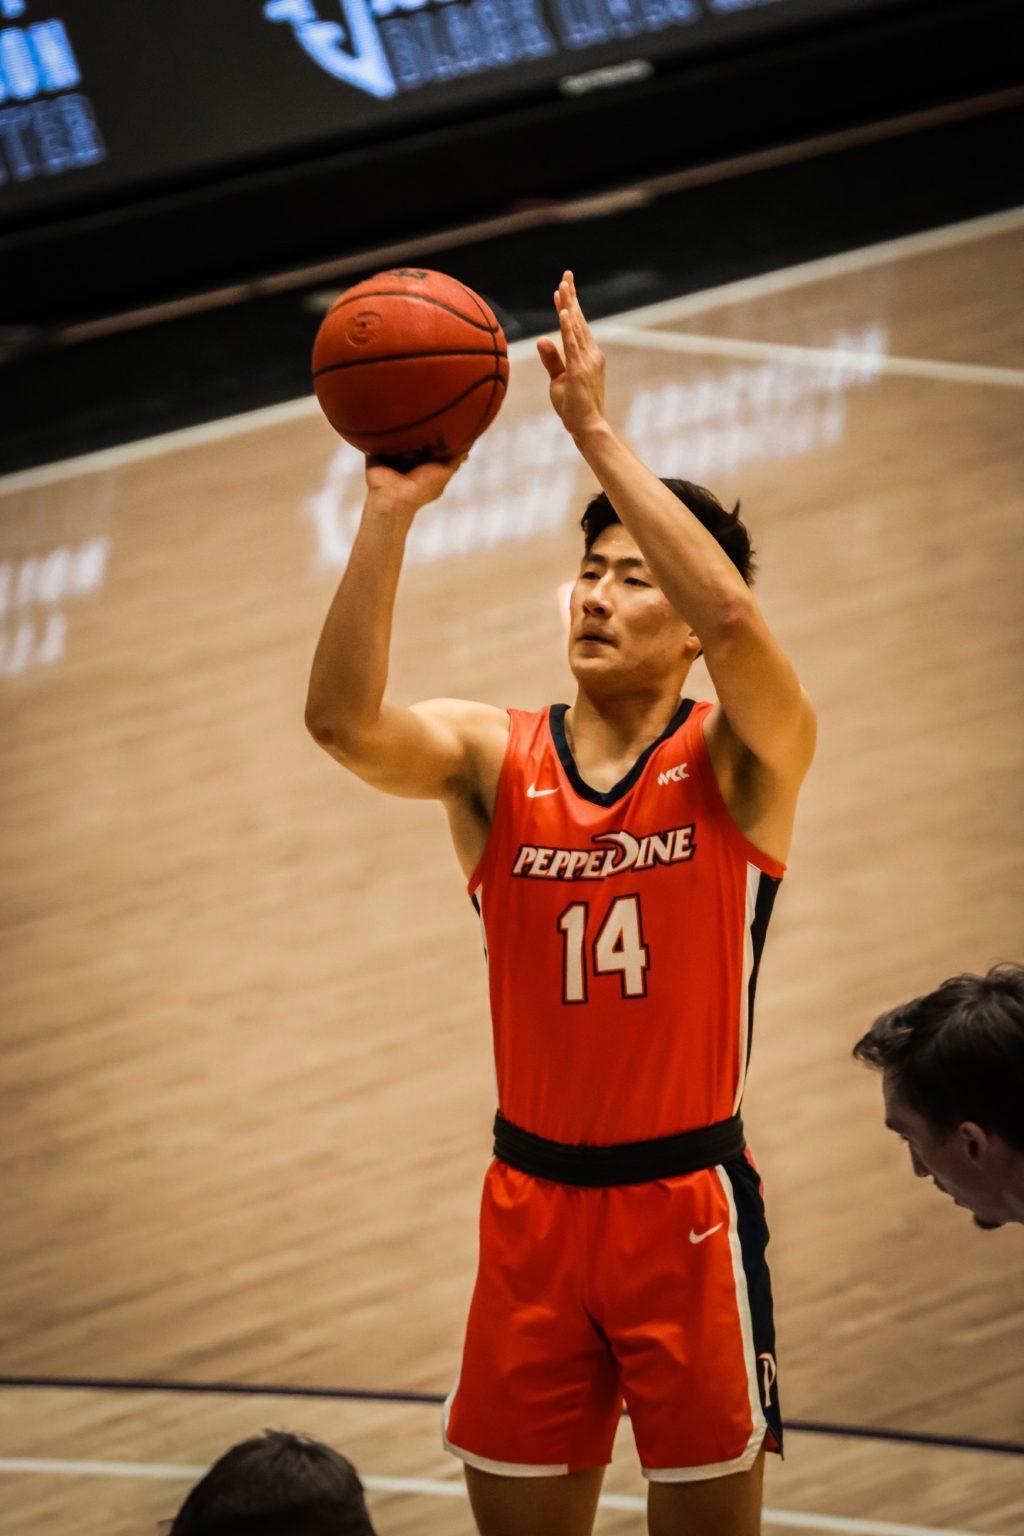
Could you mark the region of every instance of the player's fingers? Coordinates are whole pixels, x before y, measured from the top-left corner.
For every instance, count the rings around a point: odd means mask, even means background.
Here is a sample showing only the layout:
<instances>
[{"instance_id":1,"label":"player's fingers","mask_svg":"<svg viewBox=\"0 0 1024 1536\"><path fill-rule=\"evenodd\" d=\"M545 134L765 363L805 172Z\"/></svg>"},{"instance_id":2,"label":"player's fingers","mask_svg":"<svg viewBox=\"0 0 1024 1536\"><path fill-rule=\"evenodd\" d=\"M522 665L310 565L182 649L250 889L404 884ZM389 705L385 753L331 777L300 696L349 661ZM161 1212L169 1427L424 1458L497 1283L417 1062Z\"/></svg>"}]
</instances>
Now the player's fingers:
<instances>
[{"instance_id":1,"label":"player's fingers","mask_svg":"<svg viewBox=\"0 0 1024 1536\"><path fill-rule=\"evenodd\" d=\"M568 292L563 278L554 292L554 305L561 333L564 341L565 329L563 318L569 311L569 299Z\"/></svg>"},{"instance_id":2,"label":"player's fingers","mask_svg":"<svg viewBox=\"0 0 1024 1536\"><path fill-rule=\"evenodd\" d=\"M563 286L567 296L569 312L572 320L573 332L578 346L582 349L586 348L592 341L592 336L577 295L574 276L571 270L567 270L563 278Z\"/></svg>"},{"instance_id":3,"label":"player's fingers","mask_svg":"<svg viewBox=\"0 0 1024 1536\"><path fill-rule=\"evenodd\" d=\"M561 332L567 366L579 367L592 360L588 354L593 348L592 337L576 298L571 271L567 269L564 273L558 289L558 307Z\"/></svg>"},{"instance_id":4,"label":"player's fingers","mask_svg":"<svg viewBox=\"0 0 1024 1536\"><path fill-rule=\"evenodd\" d=\"M572 310L575 330L581 347L594 347L593 336L591 330L578 299L574 294Z\"/></svg>"},{"instance_id":5,"label":"player's fingers","mask_svg":"<svg viewBox=\"0 0 1024 1536\"><path fill-rule=\"evenodd\" d=\"M570 366L578 359L578 343L571 315L567 307L559 310L559 318L561 335L566 361L566 366Z\"/></svg>"},{"instance_id":6,"label":"player's fingers","mask_svg":"<svg viewBox=\"0 0 1024 1536\"><path fill-rule=\"evenodd\" d=\"M537 349L541 360L551 378L556 380L564 371L565 365L561 355L555 343L549 337L542 337L537 340Z\"/></svg>"},{"instance_id":7,"label":"player's fingers","mask_svg":"<svg viewBox=\"0 0 1024 1536\"><path fill-rule=\"evenodd\" d=\"M412 469L409 477L420 489L420 494L425 495L428 500L436 499L442 492L465 459L464 455L456 459L445 461L432 461L421 464Z\"/></svg>"}]
</instances>

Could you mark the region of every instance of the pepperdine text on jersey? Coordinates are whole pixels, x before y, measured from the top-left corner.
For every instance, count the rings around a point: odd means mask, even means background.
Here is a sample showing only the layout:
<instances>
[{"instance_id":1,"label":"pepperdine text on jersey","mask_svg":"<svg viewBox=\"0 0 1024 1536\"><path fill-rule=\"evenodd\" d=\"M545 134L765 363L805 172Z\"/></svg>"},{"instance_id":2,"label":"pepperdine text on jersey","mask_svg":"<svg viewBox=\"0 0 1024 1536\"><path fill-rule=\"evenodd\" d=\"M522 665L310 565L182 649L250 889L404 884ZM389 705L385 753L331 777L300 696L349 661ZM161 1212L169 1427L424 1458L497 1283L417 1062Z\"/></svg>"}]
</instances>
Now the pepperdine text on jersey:
<instances>
[{"instance_id":1,"label":"pepperdine text on jersey","mask_svg":"<svg viewBox=\"0 0 1024 1536\"><path fill-rule=\"evenodd\" d=\"M613 831L595 835L590 839L595 848L557 848L522 844L519 848L511 871L513 876L554 880L599 880L631 870L647 870L659 864L672 864L691 860L696 850L694 823L637 838L625 831Z\"/></svg>"}]
</instances>

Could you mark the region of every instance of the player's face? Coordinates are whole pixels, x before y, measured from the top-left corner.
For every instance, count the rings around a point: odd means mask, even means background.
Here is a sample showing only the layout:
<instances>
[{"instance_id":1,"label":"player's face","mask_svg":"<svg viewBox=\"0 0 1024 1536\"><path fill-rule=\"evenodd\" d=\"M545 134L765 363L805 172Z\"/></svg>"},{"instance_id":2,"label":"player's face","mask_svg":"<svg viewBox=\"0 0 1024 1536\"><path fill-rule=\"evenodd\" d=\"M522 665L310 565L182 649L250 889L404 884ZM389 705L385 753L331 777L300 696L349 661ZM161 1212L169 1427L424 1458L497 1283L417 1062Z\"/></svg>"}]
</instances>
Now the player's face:
<instances>
[{"instance_id":1,"label":"player's face","mask_svg":"<svg viewBox=\"0 0 1024 1536\"><path fill-rule=\"evenodd\" d=\"M1001 1224L1007 1217L1003 1207L1000 1182L991 1169L991 1139L976 1127L966 1124L949 1133L935 1127L902 1098L891 1073L885 1072L883 1082L887 1126L907 1143L914 1174L920 1178L931 1178L937 1188L961 1207L971 1211L979 1224Z\"/></svg>"},{"instance_id":2,"label":"player's face","mask_svg":"<svg viewBox=\"0 0 1024 1536\"><path fill-rule=\"evenodd\" d=\"M613 683L641 679L645 688L678 678L681 667L691 661L699 649L699 640L657 586L637 544L621 524L612 524L596 539L590 552L583 559L570 598L569 662L574 674L581 681Z\"/></svg>"}]
</instances>

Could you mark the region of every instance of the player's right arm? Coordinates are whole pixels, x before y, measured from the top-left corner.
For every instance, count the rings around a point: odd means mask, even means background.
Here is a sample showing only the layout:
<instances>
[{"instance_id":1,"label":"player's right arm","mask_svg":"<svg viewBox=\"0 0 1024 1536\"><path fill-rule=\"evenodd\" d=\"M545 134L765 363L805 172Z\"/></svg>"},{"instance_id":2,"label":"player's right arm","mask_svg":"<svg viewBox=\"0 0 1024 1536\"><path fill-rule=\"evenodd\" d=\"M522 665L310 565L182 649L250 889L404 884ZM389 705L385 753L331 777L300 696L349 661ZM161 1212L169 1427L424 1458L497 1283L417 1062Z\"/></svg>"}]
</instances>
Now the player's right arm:
<instances>
[{"instance_id":1,"label":"player's right arm","mask_svg":"<svg viewBox=\"0 0 1024 1536\"><path fill-rule=\"evenodd\" d=\"M447 464L423 464L405 475L368 461L366 503L346 571L329 610L313 660L305 713L307 728L320 745L350 771L377 788L401 796L447 800L478 792L480 750L496 729L508 729L504 711L462 700L436 699L407 708L385 699L393 612L406 539L417 511L440 495L462 460Z\"/></svg>"}]
</instances>

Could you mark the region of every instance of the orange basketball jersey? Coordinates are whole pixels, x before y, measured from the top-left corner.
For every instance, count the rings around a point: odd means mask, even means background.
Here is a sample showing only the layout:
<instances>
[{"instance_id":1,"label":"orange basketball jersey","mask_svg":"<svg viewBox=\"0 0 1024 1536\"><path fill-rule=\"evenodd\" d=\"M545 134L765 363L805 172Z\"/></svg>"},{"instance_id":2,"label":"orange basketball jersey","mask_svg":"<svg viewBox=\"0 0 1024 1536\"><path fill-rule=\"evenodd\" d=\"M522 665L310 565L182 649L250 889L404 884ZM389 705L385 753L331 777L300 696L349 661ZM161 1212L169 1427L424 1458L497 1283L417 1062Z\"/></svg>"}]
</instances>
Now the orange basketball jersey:
<instances>
[{"instance_id":1,"label":"orange basketball jersey","mask_svg":"<svg viewBox=\"0 0 1024 1536\"><path fill-rule=\"evenodd\" d=\"M511 725L489 839L468 887L485 934L500 1110L508 1121L537 1135L563 1143L604 1145L667 1136L724 1120L739 1110L749 1055L756 979L765 935L784 866L752 846L734 823L717 785L701 727L712 705L685 699L663 734L608 793L597 792L581 779L565 738L565 704L531 713L509 709Z\"/></svg>"}]
</instances>

